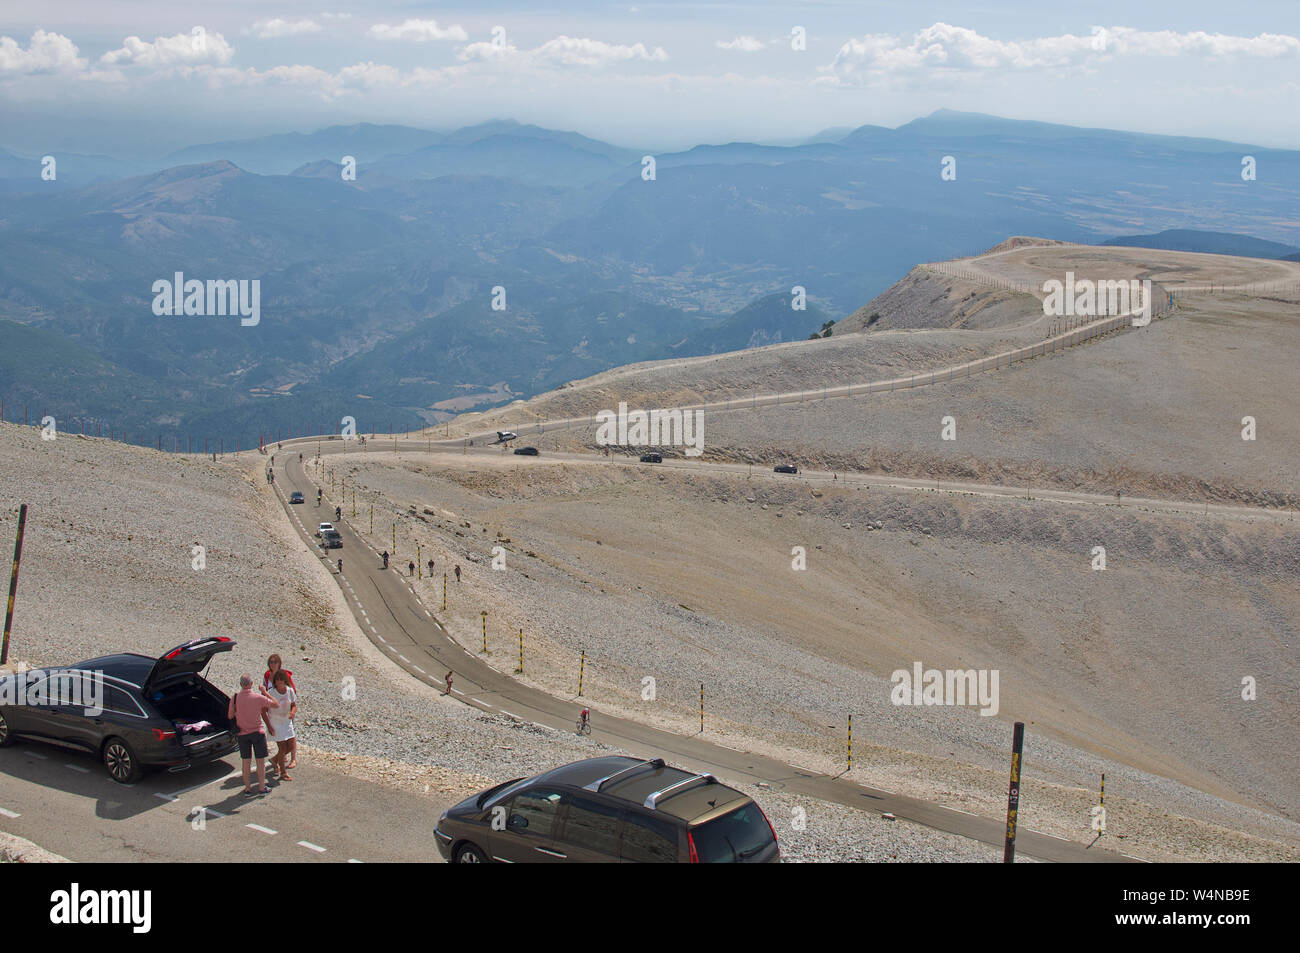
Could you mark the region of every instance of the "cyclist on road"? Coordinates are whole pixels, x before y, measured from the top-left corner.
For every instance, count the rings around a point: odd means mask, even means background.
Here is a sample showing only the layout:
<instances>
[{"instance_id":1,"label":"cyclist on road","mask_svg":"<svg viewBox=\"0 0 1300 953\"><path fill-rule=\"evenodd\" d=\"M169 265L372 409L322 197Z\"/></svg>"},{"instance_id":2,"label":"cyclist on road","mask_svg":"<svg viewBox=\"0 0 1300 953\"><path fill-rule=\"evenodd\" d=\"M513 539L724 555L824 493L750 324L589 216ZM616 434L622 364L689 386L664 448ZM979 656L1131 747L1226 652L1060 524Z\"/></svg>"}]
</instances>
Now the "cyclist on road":
<instances>
[{"instance_id":1,"label":"cyclist on road","mask_svg":"<svg viewBox=\"0 0 1300 953\"><path fill-rule=\"evenodd\" d=\"M385 550L382 554L383 568L386 570L389 564L389 553Z\"/></svg>"},{"instance_id":2,"label":"cyclist on road","mask_svg":"<svg viewBox=\"0 0 1300 953\"><path fill-rule=\"evenodd\" d=\"M341 507L336 506L335 515L337 520L341 520Z\"/></svg>"},{"instance_id":3,"label":"cyclist on road","mask_svg":"<svg viewBox=\"0 0 1300 953\"><path fill-rule=\"evenodd\" d=\"M341 575L343 571L342 559L340 557L337 562L338 573Z\"/></svg>"},{"instance_id":4,"label":"cyclist on road","mask_svg":"<svg viewBox=\"0 0 1300 953\"><path fill-rule=\"evenodd\" d=\"M317 502L317 506L319 506L322 500L322 492L318 487Z\"/></svg>"},{"instance_id":5,"label":"cyclist on road","mask_svg":"<svg viewBox=\"0 0 1300 953\"><path fill-rule=\"evenodd\" d=\"M581 711L578 726L580 732L585 731L589 729L590 713L589 708L585 707Z\"/></svg>"}]
</instances>

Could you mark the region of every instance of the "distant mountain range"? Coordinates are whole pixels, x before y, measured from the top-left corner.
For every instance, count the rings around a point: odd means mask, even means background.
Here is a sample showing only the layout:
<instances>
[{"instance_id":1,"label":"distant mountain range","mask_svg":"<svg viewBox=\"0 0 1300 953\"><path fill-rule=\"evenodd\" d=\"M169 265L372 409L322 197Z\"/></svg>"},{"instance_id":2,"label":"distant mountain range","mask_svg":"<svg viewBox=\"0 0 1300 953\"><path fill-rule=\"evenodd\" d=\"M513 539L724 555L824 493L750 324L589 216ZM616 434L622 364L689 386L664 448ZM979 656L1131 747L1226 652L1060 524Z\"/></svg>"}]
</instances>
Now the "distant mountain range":
<instances>
[{"instance_id":1,"label":"distant mountain range","mask_svg":"<svg viewBox=\"0 0 1300 953\"><path fill-rule=\"evenodd\" d=\"M1178 251L1210 253L1245 257L1299 260L1300 247L1261 239L1246 235L1186 229L1172 229L1151 235L1137 235L1121 236L1105 241L1103 245L1138 247Z\"/></svg>"},{"instance_id":2,"label":"distant mountain range","mask_svg":"<svg viewBox=\"0 0 1300 953\"><path fill-rule=\"evenodd\" d=\"M355 416L360 426L416 426L460 407L529 395L625 362L711 353L806 337L828 320L852 312L920 262L975 253L1017 233L1086 242L1183 241L1174 247L1274 256L1296 251L1289 225L1300 212L1300 153L1203 140L1085 129L942 111L893 129L873 125L833 131L790 145L729 143L652 156L578 135L503 120L447 132L364 124L188 147L148 163L87 154L57 156L57 180L42 180L40 158L0 154L0 349L28 357L0 361L0 397L7 407L38 404L56 416L114 421L132 431L251 438L260 432ZM261 323L247 328L231 317L155 316L153 284L177 273L200 280L257 279L261 292ZM1243 154L1256 156L1261 182L1240 180ZM794 287L806 289L808 311L790 308ZM76 374L52 373L64 360Z\"/></svg>"}]
</instances>

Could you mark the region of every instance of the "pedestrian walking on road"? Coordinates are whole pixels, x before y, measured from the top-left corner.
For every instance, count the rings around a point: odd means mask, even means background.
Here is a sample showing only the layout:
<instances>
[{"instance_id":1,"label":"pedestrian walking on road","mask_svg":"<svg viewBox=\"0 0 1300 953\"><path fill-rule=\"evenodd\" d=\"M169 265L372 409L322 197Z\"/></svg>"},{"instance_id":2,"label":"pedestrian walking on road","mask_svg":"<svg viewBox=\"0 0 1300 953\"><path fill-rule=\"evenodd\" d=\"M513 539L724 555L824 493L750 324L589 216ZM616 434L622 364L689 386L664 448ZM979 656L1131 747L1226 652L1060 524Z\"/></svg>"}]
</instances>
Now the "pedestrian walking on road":
<instances>
[{"instance_id":1,"label":"pedestrian walking on road","mask_svg":"<svg viewBox=\"0 0 1300 953\"><path fill-rule=\"evenodd\" d=\"M446 691L443 693L449 695L452 691L453 677L453 673L450 669L445 675Z\"/></svg>"},{"instance_id":2,"label":"pedestrian walking on road","mask_svg":"<svg viewBox=\"0 0 1300 953\"><path fill-rule=\"evenodd\" d=\"M408 571L409 575L413 577L415 574L415 565L413 561L408 561Z\"/></svg>"},{"instance_id":3,"label":"pedestrian walking on road","mask_svg":"<svg viewBox=\"0 0 1300 953\"><path fill-rule=\"evenodd\" d=\"M338 574L342 575L343 571L343 566L341 557L337 562L337 566Z\"/></svg>"},{"instance_id":4,"label":"pedestrian walking on road","mask_svg":"<svg viewBox=\"0 0 1300 953\"><path fill-rule=\"evenodd\" d=\"M259 691L254 689L254 677L250 672L240 676L240 689L230 700L228 707L228 718L235 721L242 764L242 772L245 797L255 796L250 786L251 761L254 755L257 759L258 794L267 794L265 771L267 753L266 734L268 728L274 736L274 730L267 713L271 710L278 708L278 703L270 697L264 688Z\"/></svg>"},{"instance_id":5,"label":"pedestrian walking on road","mask_svg":"<svg viewBox=\"0 0 1300 953\"><path fill-rule=\"evenodd\" d=\"M277 745L277 752L270 762L281 780L293 780L288 771L296 765L296 736L293 720L297 712L297 696L286 671L281 668L276 671L268 696L279 706L269 712L269 725Z\"/></svg>"},{"instance_id":6,"label":"pedestrian walking on road","mask_svg":"<svg viewBox=\"0 0 1300 953\"><path fill-rule=\"evenodd\" d=\"M434 570L435 562L432 558L428 562L428 569L431 579L434 574Z\"/></svg>"},{"instance_id":7,"label":"pedestrian walking on road","mask_svg":"<svg viewBox=\"0 0 1300 953\"><path fill-rule=\"evenodd\" d=\"M389 564L389 554L386 550L382 554L383 568L386 570Z\"/></svg>"},{"instance_id":8,"label":"pedestrian walking on road","mask_svg":"<svg viewBox=\"0 0 1300 953\"><path fill-rule=\"evenodd\" d=\"M457 582L459 583L461 576L461 568L458 563L454 568L454 573L456 577Z\"/></svg>"}]
</instances>

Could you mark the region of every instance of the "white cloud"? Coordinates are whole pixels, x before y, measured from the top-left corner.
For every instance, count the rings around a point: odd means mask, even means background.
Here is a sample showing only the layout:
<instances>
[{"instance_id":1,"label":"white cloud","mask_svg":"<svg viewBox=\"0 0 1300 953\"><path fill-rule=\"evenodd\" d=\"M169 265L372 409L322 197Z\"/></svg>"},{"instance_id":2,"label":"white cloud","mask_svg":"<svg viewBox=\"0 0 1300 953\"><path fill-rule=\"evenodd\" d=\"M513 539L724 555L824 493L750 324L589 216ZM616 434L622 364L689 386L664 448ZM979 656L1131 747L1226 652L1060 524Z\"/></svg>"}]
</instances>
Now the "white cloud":
<instances>
[{"instance_id":1,"label":"white cloud","mask_svg":"<svg viewBox=\"0 0 1300 953\"><path fill-rule=\"evenodd\" d=\"M1010 70L1085 67L1104 58L1123 56L1279 57L1300 54L1300 37L1272 34L1244 37L1202 33L1150 32L1124 27L1106 28L1096 27L1087 35L1068 34L1017 41L1000 41L964 28L939 22L906 38L877 33L846 41L829 65L821 68L825 81L844 86L859 86L887 76L939 69L969 71Z\"/></svg>"},{"instance_id":2,"label":"white cloud","mask_svg":"<svg viewBox=\"0 0 1300 953\"><path fill-rule=\"evenodd\" d=\"M232 59L234 50L219 33L209 33L196 26L197 33L180 34L170 37L158 37L152 42L147 42L134 35L125 39L121 48L104 54L101 58L103 64L154 67L182 66L209 63L226 64Z\"/></svg>"},{"instance_id":3,"label":"white cloud","mask_svg":"<svg viewBox=\"0 0 1300 953\"><path fill-rule=\"evenodd\" d=\"M728 41L717 41L716 46L721 49L743 52L756 52L763 49L765 44L757 38L749 35L739 35Z\"/></svg>"},{"instance_id":4,"label":"white cloud","mask_svg":"<svg viewBox=\"0 0 1300 953\"><path fill-rule=\"evenodd\" d=\"M86 69L87 61L80 57L77 46L66 36L37 29L33 35L26 49L10 36L0 36L0 75L80 71Z\"/></svg>"},{"instance_id":5,"label":"white cloud","mask_svg":"<svg viewBox=\"0 0 1300 953\"><path fill-rule=\"evenodd\" d=\"M276 18L271 20L255 22L251 28L251 33L259 39L266 39L321 31L321 26L310 19L303 19L292 21Z\"/></svg>"},{"instance_id":6,"label":"white cloud","mask_svg":"<svg viewBox=\"0 0 1300 953\"><path fill-rule=\"evenodd\" d=\"M324 12L320 14L323 19L336 19L343 20L350 19L352 15L351 13L342 13Z\"/></svg>"},{"instance_id":7,"label":"white cloud","mask_svg":"<svg viewBox=\"0 0 1300 953\"><path fill-rule=\"evenodd\" d=\"M464 42L468 40L468 34L460 25L452 25L446 28L440 27L436 20L407 19L399 25L376 24L371 26L368 32L373 37L381 39L402 40L421 42L436 40L449 40Z\"/></svg>"},{"instance_id":8,"label":"white cloud","mask_svg":"<svg viewBox=\"0 0 1300 953\"><path fill-rule=\"evenodd\" d=\"M457 54L459 59L466 62L472 61L506 63L525 69L540 69L560 67L601 68L612 64L635 61L662 62L670 58L662 47L647 48L644 44L621 45L588 38L571 37L561 35L531 50L521 50L510 44L496 44L492 42L476 42L462 47Z\"/></svg>"},{"instance_id":9,"label":"white cloud","mask_svg":"<svg viewBox=\"0 0 1300 953\"><path fill-rule=\"evenodd\" d=\"M562 35L546 42L531 52L535 60L566 66L600 67L616 62L624 62L632 60L666 61L669 57L661 46L649 51L642 42L631 45L610 44L600 40L570 37Z\"/></svg>"}]
</instances>

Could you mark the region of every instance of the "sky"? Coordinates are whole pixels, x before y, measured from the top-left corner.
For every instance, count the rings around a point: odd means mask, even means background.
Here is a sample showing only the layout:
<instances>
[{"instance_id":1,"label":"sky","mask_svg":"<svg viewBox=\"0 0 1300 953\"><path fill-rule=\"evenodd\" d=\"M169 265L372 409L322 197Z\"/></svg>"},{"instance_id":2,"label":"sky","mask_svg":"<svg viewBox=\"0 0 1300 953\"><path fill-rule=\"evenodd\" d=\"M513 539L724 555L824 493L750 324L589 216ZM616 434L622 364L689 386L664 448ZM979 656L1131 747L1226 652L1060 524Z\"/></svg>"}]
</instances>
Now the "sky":
<instances>
[{"instance_id":1,"label":"sky","mask_svg":"<svg viewBox=\"0 0 1300 953\"><path fill-rule=\"evenodd\" d=\"M943 107L1083 126L1216 138L1265 146L1300 149L1300 8L1295 0L1256 2L914 2L595 3L566 0L526 3L331 2L327 0L47 0L43 4L0 0L0 147L31 155L54 150L145 157L196 143L366 121L445 130L501 117L574 131L628 147L667 151L705 142L799 140L829 128L900 124Z\"/></svg>"}]
</instances>

